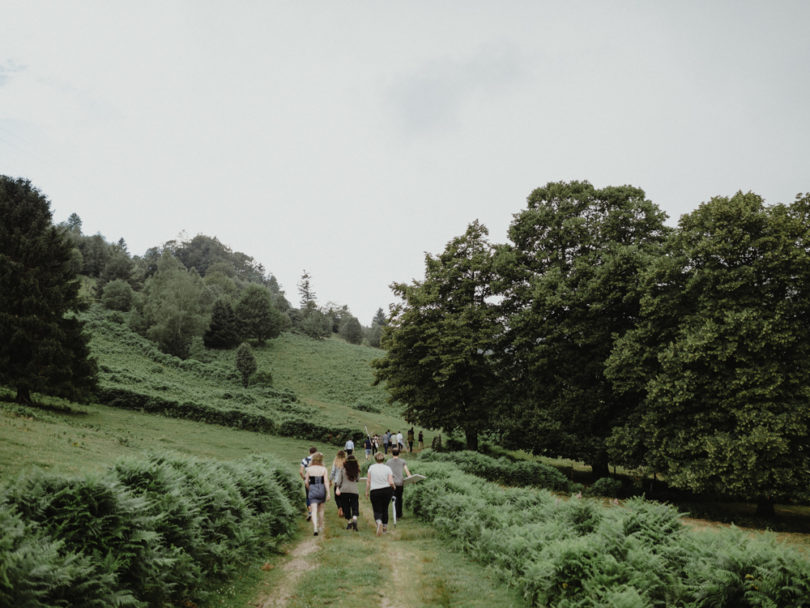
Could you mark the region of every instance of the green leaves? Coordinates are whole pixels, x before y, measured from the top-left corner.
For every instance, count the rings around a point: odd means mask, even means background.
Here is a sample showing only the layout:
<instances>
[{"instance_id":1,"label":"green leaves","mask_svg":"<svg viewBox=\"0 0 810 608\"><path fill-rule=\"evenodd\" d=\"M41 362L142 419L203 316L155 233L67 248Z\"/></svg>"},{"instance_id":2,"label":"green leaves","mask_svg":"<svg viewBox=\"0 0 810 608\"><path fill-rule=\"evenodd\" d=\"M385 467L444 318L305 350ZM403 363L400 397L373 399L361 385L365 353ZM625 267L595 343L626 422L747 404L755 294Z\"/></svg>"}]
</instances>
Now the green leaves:
<instances>
[{"instance_id":1,"label":"green leaves","mask_svg":"<svg viewBox=\"0 0 810 608\"><path fill-rule=\"evenodd\" d=\"M555 607L616 606L639 607L666 606L701 607L805 606L810 595L810 565L806 557L766 537L756 537L732 528L700 533L690 532L682 523L680 514L670 506L638 499L625 501L621 507L605 507L601 502L574 498L563 500L545 491L499 487L451 469L446 463L425 463L420 466L428 478L410 490L409 501L415 513L435 526L441 534L519 589L532 605Z\"/></svg>"},{"instance_id":2,"label":"green leaves","mask_svg":"<svg viewBox=\"0 0 810 608\"><path fill-rule=\"evenodd\" d=\"M83 332L83 325L74 316L80 307L79 288L72 246L62 231L52 225L49 201L27 181L0 176L0 383L17 388L19 401L30 401L30 393L35 391L77 399L86 399L96 383L96 363L89 357L88 338Z\"/></svg>"},{"instance_id":3,"label":"green leaves","mask_svg":"<svg viewBox=\"0 0 810 608\"><path fill-rule=\"evenodd\" d=\"M387 353L373 363L377 382L384 380L393 400L405 404L405 419L430 427L464 430L470 449L476 449L479 432L497 427L497 414L492 402L496 370L493 352L497 336L502 333L497 306L491 301L494 251L486 239L487 229L475 221L463 235L452 240L438 257L426 256L425 281L409 284L393 284L392 289L404 301L394 309L381 341Z\"/></svg>"},{"instance_id":4,"label":"green leaves","mask_svg":"<svg viewBox=\"0 0 810 608\"><path fill-rule=\"evenodd\" d=\"M656 463L674 484L697 491L714 491L749 499L788 497L804 491L810 481L810 438L807 427L810 411L805 395L810 375L808 325L798 320L808 318L809 255L795 246L807 236L810 225L786 206L765 207L760 196L740 193L731 198L717 197L681 219L680 228L666 244L665 252L645 274L640 324L621 339L608 364L609 375L622 390L636 390L646 395L641 425L647 439L648 461Z\"/></svg>"},{"instance_id":5,"label":"green leaves","mask_svg":"<svg viewBox=\"0 0 810 608\"><path fill-rule=\"evenodd\" d=\"M520 424L510 434L510 442L541 452L548 451L606 466L605 441L613 428L626 420L633 408L635 394L618 394L604 375L604 368L615 342L635 325L640 304L639 274L655 254L667 230L663 227L664 214L645 198L642 190L630 187L611 187L600 190L585 182L548 183L530 194L527 209L516 215L509 232L517 268L511 272L511 283L504 284L508 332L505 342L512 357L513 376L521 378L523 394L512 398L520 404ZM527 427L534 430L529 438L521 431Z\"/></svg>"},{"instance_id":6,"label":"green leaves","mask_svg":"<svg viewBox=\"0 0 810 608\"><path fill-rule=\"evenodd\" d=\"M293 509L290 502L297 498L298 486L282 466L271 459L256 457L227 464L154 454L146 458L122 461L106 474L81 478L62 478L41 472L22 477L0 489L0 602L3 606L164 606L194 600L237 571L239 561L260 547L272 546L291 533Z\"/></svg>"}]
</instances>

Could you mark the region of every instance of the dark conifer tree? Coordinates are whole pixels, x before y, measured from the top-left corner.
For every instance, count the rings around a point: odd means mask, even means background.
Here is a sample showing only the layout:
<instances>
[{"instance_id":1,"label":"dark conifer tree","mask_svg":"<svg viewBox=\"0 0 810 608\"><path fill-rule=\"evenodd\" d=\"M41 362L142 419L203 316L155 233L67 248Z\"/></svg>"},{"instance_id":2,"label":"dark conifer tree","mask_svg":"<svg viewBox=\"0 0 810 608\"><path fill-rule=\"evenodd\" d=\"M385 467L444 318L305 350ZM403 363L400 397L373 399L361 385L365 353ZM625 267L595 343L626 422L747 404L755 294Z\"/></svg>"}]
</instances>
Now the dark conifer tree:
<instances>
[{"instance_id":1,"label":"dark conifer tree","mask_svg":"<svg viewBox=\"0 0 810 608\"><path fill-rule=\"evenodd\" d=\"M244 342L237 348L236 355L236 367L242 378L243 386L248 387L250 377L257 371L257 363L252 349L248 343Z\"/></svg>"},{"instance_id":2,"label":"dark conifer tree","mask_svg":"<svg viewBox=\"0 0 810 608\"><path fill-rule=\"evenodd\" d=\"M203 336L204 343L207 348L228 349L238 346L241 340L238 328L238 323L232 307L230 303L224 300L217 300L213 308L211 322L208 329Z\"/></svg>"},{"instance_id":3,"label":"dark conifer tree","mask_svg":"<svg viewBox=\"0 0 810 608\"><path fill-rule=\"evenodd\" d=\"M74 314L79 308L79 282L73 268L71 246L62 229L53 226L49 200L26 180L0 176L0 384L16 388L18 402L30 404L33 391L80 399L86 398L96 381L96 362L89 357L88 337L83 332L83 324Z\"/></svg>"}]
</instances>

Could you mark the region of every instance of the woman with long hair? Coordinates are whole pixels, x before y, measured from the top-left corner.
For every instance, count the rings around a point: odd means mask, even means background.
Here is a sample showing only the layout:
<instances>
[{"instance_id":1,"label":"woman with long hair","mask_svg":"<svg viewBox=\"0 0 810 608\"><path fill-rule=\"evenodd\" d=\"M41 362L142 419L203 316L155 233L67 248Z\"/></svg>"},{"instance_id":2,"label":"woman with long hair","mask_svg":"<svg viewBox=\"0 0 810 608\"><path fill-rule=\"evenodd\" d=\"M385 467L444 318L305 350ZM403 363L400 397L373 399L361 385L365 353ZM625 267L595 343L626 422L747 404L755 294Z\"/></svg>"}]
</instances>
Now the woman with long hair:
<instances>
[{"instance_id":1,"label":"woman with long hair","mask_svg":"<svg viewBox=\"0 0 810 608\"><path fill-rule=\"evenodd\" d=\"M312 520L315 536L322 532L325 524L324 503L328 501L330 496L330 491L327 476L327 471L323 464L323 453L317 452L312 455L310 466L306 468L305 482L312 510Z\"/></svg>"},{"instance_id":2,"label":"woman with long hair","mask_svg":"<svg viewBox=\"0 0 810 608\"><path fill-rule=\"evenodd\" d=\"M342 469L339 470L335 484L335 494L340 496L344 516L348 523L346 529L352 529L358 532L357 523L359 512L359 499L358 482L360 469L358 461L354 455L350 455L346 460Z\"/></svg>"},{"instance_id":3,"label":"woman with long hair","mask_svg":"<svg viewBox=\"0 0 810 608\"><path fill-rule=\"evenodd\" d=\"M345 450L338 450L331 467L330 476L330 484L334 490L338 473L342 470L347 457ZM336 491L334 495L339 517L343 515L343 505L340 496Z\"/></svg>"}]
</instances>

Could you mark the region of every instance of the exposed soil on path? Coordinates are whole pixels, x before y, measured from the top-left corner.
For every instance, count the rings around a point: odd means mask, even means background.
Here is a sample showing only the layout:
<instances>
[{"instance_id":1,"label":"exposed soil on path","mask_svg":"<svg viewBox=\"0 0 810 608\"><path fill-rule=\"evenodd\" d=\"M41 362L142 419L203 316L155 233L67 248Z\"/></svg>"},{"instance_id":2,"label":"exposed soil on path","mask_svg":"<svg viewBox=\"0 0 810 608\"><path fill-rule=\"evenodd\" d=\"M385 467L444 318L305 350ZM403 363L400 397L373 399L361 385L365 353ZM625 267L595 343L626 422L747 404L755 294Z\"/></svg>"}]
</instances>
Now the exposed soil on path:
<instances>
[{"instance_id":1,"label":"exposed soil on path","mask_svg":"<svg viewBox=\"0 0 810 608\"><path fill-rule=\"evenodd\" d=\"M285 607L294 594L299 579L306 572L317 566L316 562L308 557L319 550L318 537L309 537L298 544L289 552L290 560L283 567L283 578L281 584L272 591L272 595L261 599L256 604L258 608L280 608Z\"/></svg>"}]
</instances>

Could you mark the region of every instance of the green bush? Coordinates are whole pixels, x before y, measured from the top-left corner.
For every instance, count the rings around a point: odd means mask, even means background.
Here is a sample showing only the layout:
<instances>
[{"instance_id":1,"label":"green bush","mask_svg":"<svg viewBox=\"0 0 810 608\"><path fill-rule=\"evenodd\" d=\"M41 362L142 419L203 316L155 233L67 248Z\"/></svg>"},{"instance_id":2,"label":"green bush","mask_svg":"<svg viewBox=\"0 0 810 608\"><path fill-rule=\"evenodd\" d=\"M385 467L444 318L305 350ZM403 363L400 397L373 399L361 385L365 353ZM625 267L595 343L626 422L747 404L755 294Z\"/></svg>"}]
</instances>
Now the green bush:
<instances>
[{"instance_id":1,"label":"green bush","mask_svg":"<svg viewBox=\"0 0 810 608\"><path fill-rule=\"evenodd\" d=\"M227 580L259 548L272 547L292 532L292 500L297 499L298 485L282 465L270 459L256 457L227 464L175 456L153 455L146 458L121 461L105 473L75 479L39 472L22 475L0 489L0 606L164 606L200 600L215 586Z\"/></svg>"},{"instance_id":2,"label":"green bush","mask_svg":"<svg viewBox=\"0 0 810 608\"><path fill-rule=\"evenodd\" d=\"M362 431L358 431L354 429L345 427L328 427L310 422L299 418L289 418L280 424L278 433L282 436L319 441L342 446L348 439L352 439L356 443L361 442L365 436Z\"/></svg>"},{"instance_id":3,"label":"green bush","mask_svg":"<svg viewBox=\"0 0 810 608\"><path fill-rule=\"evenodd\" d=\"M570 482L558 469L542 463L530 461L511 461L503 457L497 459L474 451L446 452L438 452L431 450L425 450L421 453L420 458L429 461L449 462L454 464L463 471L491 481L514 486L529 486L540 487L558 491L570 491Z\"/></svg>"},{"instance_id":4,"label":"green bush","mask_svg":"<svg viewBox=\"0 0 810 608\"><path fill-rule=\"evenodd\" d=\"M169 417L186 419L213 424L273 434L277 432L278 428L274 420L262 412L247 412L240 409L217 407L190 402L178 403L174 401L121 388L102 388L97 391L97 398L98 402L109 406L161 414Z\"/></svg>"},{"instance_id":5,"label":"green bush","mask_svg":"<svg viewBox=\"0 0 810 608\"><path fill-rule=\"evenodd\" d=\"M781 607L810 605L810 563L806 557L767 538L756 538L733 529L698 533L687 531L674 507L631 498L621 506L607 506L589 499L563 499L544 490L502 487L454 469L450 459L420 463L420 470L428 479L409 489L409 503L417 516L432 523L440 533L515 586L533 606L568 607L622 606L633 607L673 606L684 607ZM467 457L468 462L485 462Z\"/></svg>"},{"instance_id":6,"label":"green bush","mask_svg":"<svg viewBox=\"0 0 810 608\"><path fill-rule=\"evenodd\" d=\"M272 373L268 370L259 370L251 377L250 382L253 385L272 388L273 384L273 378Z\"/></svg>"},{"instance_id":7,"label":"green bush","mask_svg":"<svg viewBox=\"0 0 810 608\"><path fill-rule=\"evenodd\" d=\"M618 497L622 488L622 482L618 479L607 477L603 477L599 479L586 489L586 495L591 496Z\"/></svg>"},{"instance_id":8,"label":"green bush","mask_svg":"<svg viewBox=\"0 0 810 608\"><path fill-rule=\"evenodd\" d=\"M126 312L130 310L133 304L134 292L131 286L125 281L121 279L115 279L104 286L101 297L101 301L105 308L112 310Z\"/></svg>"}]
</instances>

